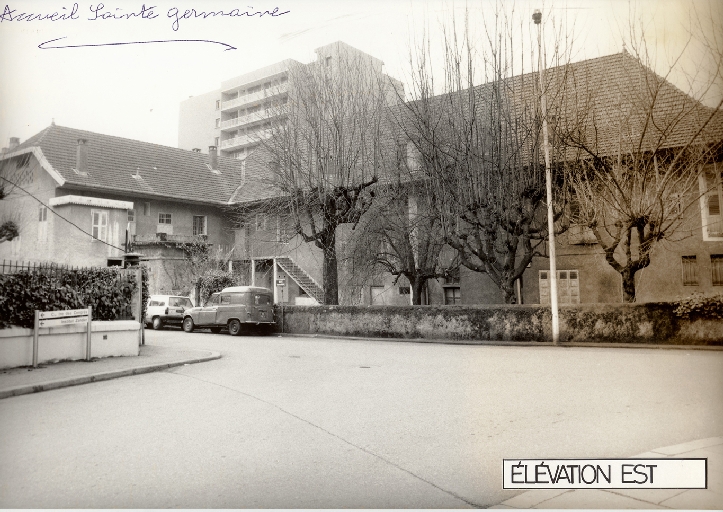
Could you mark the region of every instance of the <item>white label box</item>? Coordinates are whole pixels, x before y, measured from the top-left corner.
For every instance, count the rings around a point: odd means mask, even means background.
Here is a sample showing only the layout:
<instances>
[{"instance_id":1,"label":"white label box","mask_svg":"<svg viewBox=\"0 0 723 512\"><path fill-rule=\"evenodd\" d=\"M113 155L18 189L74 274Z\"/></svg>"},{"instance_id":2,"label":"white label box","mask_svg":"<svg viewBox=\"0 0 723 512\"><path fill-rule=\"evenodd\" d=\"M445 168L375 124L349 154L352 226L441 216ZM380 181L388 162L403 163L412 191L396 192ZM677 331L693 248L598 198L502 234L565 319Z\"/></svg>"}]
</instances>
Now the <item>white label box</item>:
<instances>
[{"instance_id":1,"label":"white label box","mask_svg":"<svg viewBox=\"0 0 723 512\"><path fill-rule=\"evenodd\" d=\"M639 459L503 459L503 489L583 489L587 488L604 489L707 489L707 458L643 458Z\"/></svg>"}]
</instances>

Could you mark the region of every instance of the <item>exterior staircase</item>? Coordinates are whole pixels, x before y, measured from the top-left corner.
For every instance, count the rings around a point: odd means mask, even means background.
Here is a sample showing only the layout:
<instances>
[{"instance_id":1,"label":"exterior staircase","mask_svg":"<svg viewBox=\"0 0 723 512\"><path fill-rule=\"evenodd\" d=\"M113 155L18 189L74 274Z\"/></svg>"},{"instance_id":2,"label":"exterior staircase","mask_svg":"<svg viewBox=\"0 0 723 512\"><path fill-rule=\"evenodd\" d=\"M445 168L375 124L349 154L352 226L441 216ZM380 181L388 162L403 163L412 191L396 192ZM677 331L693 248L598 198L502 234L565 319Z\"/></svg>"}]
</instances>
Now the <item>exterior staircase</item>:
<instances>
[{"instance_id":1,"label":"exterior staircase","mask_svg":"<svg viewBox=\"0 0 723 512\"><path fill-rule=\"evenodd\" d=\"M324 292L321 286L289 257L277 257L276 262L282 270L284 270L299 286L303 290L311 297L312 297L320 304L324 304Z\"/></svg>"}]
</instances>

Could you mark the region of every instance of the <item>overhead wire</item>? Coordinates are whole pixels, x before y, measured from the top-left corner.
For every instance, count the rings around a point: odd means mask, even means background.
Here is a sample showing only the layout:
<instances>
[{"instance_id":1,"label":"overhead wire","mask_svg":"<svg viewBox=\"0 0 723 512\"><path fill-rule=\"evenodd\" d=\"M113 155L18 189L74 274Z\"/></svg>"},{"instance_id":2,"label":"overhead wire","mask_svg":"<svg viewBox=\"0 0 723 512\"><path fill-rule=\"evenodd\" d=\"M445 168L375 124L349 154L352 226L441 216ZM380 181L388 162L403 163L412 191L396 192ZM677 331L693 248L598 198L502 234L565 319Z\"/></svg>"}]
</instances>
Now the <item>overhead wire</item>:
<instances>
[{"instance_id":1,"label":"overhead wire","mask_svg":"<svg viewBox=\"0 0 723 512\"><path fill-rule=\"evenodd\" d=\"M15 187L16 187L34 199L43 206L47 208L51 212L58 217L71 225L83 233L98 241L115 249L122 251L124 253L128 253L125 249L114 245L96 237L68 219L58 213L33 194L14 182L0 175L0 178Z\"/></svg>"}]
</instances>

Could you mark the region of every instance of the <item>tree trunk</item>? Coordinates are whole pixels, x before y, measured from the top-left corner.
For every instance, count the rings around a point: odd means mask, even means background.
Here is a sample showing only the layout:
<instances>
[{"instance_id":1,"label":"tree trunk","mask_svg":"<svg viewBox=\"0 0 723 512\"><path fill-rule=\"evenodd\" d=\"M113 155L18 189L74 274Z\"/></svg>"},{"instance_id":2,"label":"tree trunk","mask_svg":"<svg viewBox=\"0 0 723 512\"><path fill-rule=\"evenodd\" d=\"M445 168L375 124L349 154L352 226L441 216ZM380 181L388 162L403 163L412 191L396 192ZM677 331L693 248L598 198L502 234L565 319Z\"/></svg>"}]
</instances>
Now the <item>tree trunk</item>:
<instances>
[{"instance_id":1,"label":"tree trunk","mask_svg":"<svg viewBox=\"0 0 723 512\"><path fill-rule=\"evenodd\" d=\"M515 304L516 295L515 290L515 280L510 281L505 279L502 283L501 287L503 294L503 299L505 304Z\"/></svg>"},{"instance_id":2,"label":"tree trunk","mask_svg":"<svg viewBox=\"0 0 723 512\"><path fill-rule=\"evenodd\" d=\"M418 277L413 280L413 282L410 278L410 282L412 293L412 305L422 305L422 300L423 296L424 286L426 282L426 279Z\"/></svg>"},{"instance_id":3,"label":"tree trunk","mask_svg":"<svg viewBox=\"0 0 723 512\"><path fill-rule=\"evenodd\" d=\"M335 229L330 229L329 233L324 237L324 241L323 256L324 254L323 270L324 305L339 305L338 290L338 270L336 248L336 234Z\"/></svg>"},{"instance_id":4,"label":"tree trunk","mask_svg":"<svg viewBox=\"0 0 723 512\"><path fill-rule=\"evenodd\" d=\"M636 295L635 288L635 271L631 269L626 269L621 272L623 288L623 301L626 303L631 303L635 302Z\"/></svg>"}]
</instances>

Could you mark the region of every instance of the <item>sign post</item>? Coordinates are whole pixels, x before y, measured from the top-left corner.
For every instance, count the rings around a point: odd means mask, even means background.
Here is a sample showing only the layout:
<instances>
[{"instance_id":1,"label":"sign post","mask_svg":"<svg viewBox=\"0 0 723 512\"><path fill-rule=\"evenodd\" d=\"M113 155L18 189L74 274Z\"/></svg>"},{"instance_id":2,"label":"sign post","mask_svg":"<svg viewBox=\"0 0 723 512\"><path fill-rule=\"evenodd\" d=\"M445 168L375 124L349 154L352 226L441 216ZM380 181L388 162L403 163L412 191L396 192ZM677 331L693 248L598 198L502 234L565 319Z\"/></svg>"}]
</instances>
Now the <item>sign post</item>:
<instances>
[{"instance_id":1,"label":"sign post","mask_svg":"<svg viewBox=\"0 0 723 512\"><path fill-rule=\"evenodd\" d=\"M91 330L92 308L90 305L87 309L69 310L42 312L35 309L34 318L33 341L33 367L37 369L38 361L39 328L45 328L82 323L87 323L86 360L90 360L91 344Z\"/></svg>"},{"instance_id":2,"label":"sign post","mask_svg":"<svg viewBox=\"0 0 723 512\"><path fill-rule=\"evenodd\" d=\"M86 360L89 361L91 360L91 337L92 323L91 325L92 317L92 306L89 306L87 310L87 333Z\"/></svg>"},{"instance_id":3,"label":"sign post","mask_svg":"<svg viewBox=\"0 0 723 512\"><path fill-rule=\"evenodd\" d=\"M35 310L34 315L33 343L33 351L32 362L33 368L37 368L38 360L38 346L39 324L39 318L40 312L37 310Z\"/></svg>"},{"instance_id":4,"label":"sign post","mask_svg":"<svg viewBox=\"0 0 723 512\"><path fill-rule=\"evenodd\" d=\"M280 302L281 330L282 334L284 331L283 327L284 327L283 304L284 303L283 296L283 289L282 291L282 299ZM285 287L285 277L281 277L281 278L276 279L275 283L277 287L281 287L281 288Z\"/></svg>"}]
</instances>

